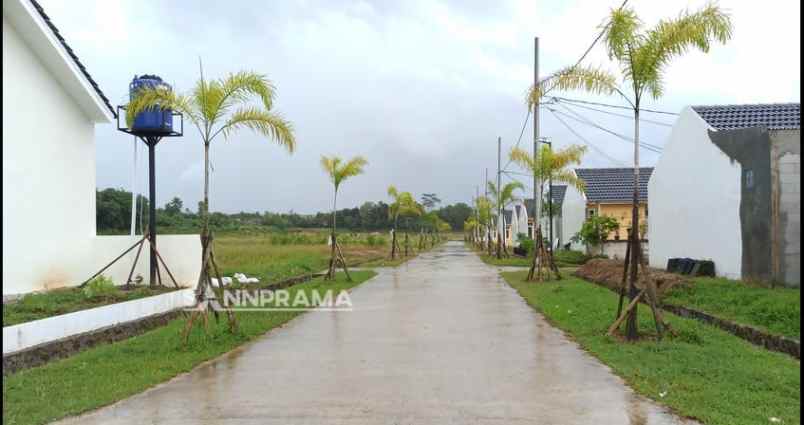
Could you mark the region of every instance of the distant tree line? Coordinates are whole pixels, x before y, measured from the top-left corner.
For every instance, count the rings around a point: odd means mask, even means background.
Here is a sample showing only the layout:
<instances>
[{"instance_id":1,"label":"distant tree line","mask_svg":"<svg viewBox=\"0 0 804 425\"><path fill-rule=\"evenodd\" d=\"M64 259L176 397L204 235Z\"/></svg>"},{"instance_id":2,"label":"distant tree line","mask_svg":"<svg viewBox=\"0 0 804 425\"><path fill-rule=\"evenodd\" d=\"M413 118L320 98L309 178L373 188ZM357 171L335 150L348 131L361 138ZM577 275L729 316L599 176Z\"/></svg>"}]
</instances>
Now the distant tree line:
<instances>
[{"instance_id":1,"label":"distant tree line","mask_svg":"<svg viewBox=\"0 0 804 425\"><path fill-rule=\"evenodd\" d=\"M281 230L292 228L325 228L331 225L331 212L320 212L313 214L301 214L291 211L287 213L263 212L242 212L230 214L215 212L210 212L210 224L216 231L235 231L247 228L263 227ZM96 191L97 234L124 234L130 231L132 193L122 189L109 188ZM388 204L382 201L374 202L364 202L360 207L339 209L336 214L337 228L353 231L389 231L393 225L388 216ZM200 211L201 201L194 212L187 208L179 197L175 197L156 211L158 228L178 233L190 233L199 232L201 228ZM461 231L464 222L472 213L471 207L464 203L457 203L432 210L441 218L448 223L454 231ZM137 195L136 231L141 234L143 228L147 226L149 202L147 198ZM425 223L418 217L400 218L399 226L400 230L418 231Z\"/></svg>"}]
</instances>

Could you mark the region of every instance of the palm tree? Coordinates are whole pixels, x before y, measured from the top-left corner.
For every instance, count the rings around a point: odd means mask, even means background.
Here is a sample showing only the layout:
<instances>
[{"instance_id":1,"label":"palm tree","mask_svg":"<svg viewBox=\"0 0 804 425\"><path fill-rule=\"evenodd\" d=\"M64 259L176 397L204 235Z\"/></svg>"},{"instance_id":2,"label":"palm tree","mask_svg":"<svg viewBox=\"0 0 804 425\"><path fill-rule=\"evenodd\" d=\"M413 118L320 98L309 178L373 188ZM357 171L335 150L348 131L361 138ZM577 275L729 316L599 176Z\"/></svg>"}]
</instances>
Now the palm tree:
<instances>
[{"instance_id":1,"label":"palm tree","mask_svg":"<svg viewBox=\"0 0 804 425\"><path fill-rule=\"evenodd\" d=\"M512 149L509 155L510 160L526 171L536 176L539 182L553 181L566 184L574 187L580 191L584 192L584 183L569 167L573 165L579 165L587 149L585 146L571 145L563 149L555 150L548 146L541 146L537 161L531 153L519 148ZM543 187L539 187L539 197L544 199ZM534 217L534 222L540 218Z\"/></svg>"},{"instance_id":2,"label":"palm tree","mask_svg":"<svg viewBox=\"0 0 804 425\"><path fill-rule=\"evenodd\" d=\"M392 240L391 259L395 259L396 251L398 246L397 237L398 220L400 216L411 215L419 215L421 211L420 207L413 196L410 192L399 192L394 185L388 187L387 193L393 200L388 209L389 218L393 220L393 229Z\"/></svg>"},{"instance_id":3,"label":"palm tree","mask_svg":"<svg viewBox=\"0 0 804 425\"><path fill-rule=\"evenodd\" d=\"M202 226L201 234L202 254L202 265L195 296L200 305L205 300L207 285L211 283L209 276L209 261L216 268L210 245L209 218L209 147L218 136L228 139L238 130L249 129L277 143L291 153L295 150L296 142L292 125L279 114L272 111L276 90L271 81L264 75L247 71L242 71L217 80L206 81L199 62L200 78L193 90L186 94L179 94L163 86L140 89L126 107L126 124L131 129L136 116L142 112L156 108L179 111L196 127L203 142L204 154L204 198L201 206ZM195 315L191 315L185 333L185 344L189 335ZM228 310L230 329L234 330L236 326L232 311Z\"/></svg>"},{"instance_id":4,"label":"palm tree","mask_svg":"<svg viewBox=\"0 0 804 425\"><path fill-rule=\"evenodd\" d=\"M485 239L488 252L491 256L491 244L490 235L491 221L492 213L491 215L492 203L488 198L484 196L477 197L475 202L478 215L478 225L485 234L480 238L481 245L480 248L483 249L482 243L484 238Z\"/></svg>"},{"instance_id":5,"label":"palm tree","mask_svg":"<svg viewBox=\"0 0 804 425\"><path fill-rule=\"evenodd\" d=\"M339 188L342 182L348 178L362 174L364 166L367 165L367 160L360 156L358 156L346 161L336 156L328 157L322 155L321 160L322 167L329 176L334 186L334 192L332 216L331 251L331 257L328 272L324 279L329 280L334 279L336 264L340 261L346 273L348 281L351 281L345 261L337 243L336 234L336 224L337 196ZM336 257L336 250L338 251Z\"/></svg>"},{"instance_id":6,"label":"palm tree","mask_svg":"<svg viewBox=\"0 0 804 425\"><path fill-rule=\"evenodd\" d=\"M568 167L573 164L580 164L581 158L586 151L586 146L571 145L563 149L555 150L545 145L541 148L537 158L526 151L515 147L509 154L510 160L531 173L541 182L550 181L561 182L574 187L583 192L585 183ZM560 278L552 258L546 260L538 258L543 246L540 233L539 236L534 238L536 243L532 264L526 280L537 278L541 279L541 265L546 264L556 272L556 277ZM534 217L534 228L538 229L540 217ZM543 199L543 188L540 184L538 196Z\"/></svg>"},{"instance_id":7,"label":"palm tree","mask_svg":"<svg viewBox=\"0 0 804 425\"><path fill-rule=\"evenodd\" d=\"M504 235L504 219L502 215L504 207L514 200L515 200L514 192L517 190L524 190L522 183L514 181L516 182L509 182L502 186L502 190L498 190L497 186L492 182L488 182L488 188L492 199L497 209L497 244L496 257L501 260L502 256Z\"/></svg>"},{"instance_id":8,"label":"palm tree","mask_svg":"<svg viewBox=\"0 0 804 425\"><path fill-rule=\"evenodd\" d=\"M662 20L655 26L646 30L632 8L621 8L612 10L603 30L605 44L609 57L617 61L623 74L623 89L617 84L615 76L602 70L590 67L573 66L560 70L532 87L528 96L529 105L534 105L551 90L584 90L588 92L603 94L618 94L632 107L634 114L634 181L632 213L632 228L639 229L639 118L641 101L646 94L657 100L664 92L662 77L665 70L672 60L692 49L707 52L714 41L724 44L732 37L731 17L712 2L696 12L683 11L677 18ZM637 274L641 253L636 230L629 239L630 251L629 298L634 299L638 294L636 287ZM638 337L637 322L637 310L635 306L630 310L626 326L626 338L633 341ZM655 300L655 293L648 296ZM626 95L625 90L630 91L630 96ZM657 328L661 329L657 321Z\"/></svg>"},{"instance_id":9,"label":"palm tree","mask_svg":"<svg viewBox=\"0 0 804 425\"><path fill-rule=\"evenodd\" d=\"M206 81L201 70L201 75L193 90L186 94L179 94L165 87L145 88L139 91L126 107L126 121L129 128L133 124L134 118L142 112L156 107L178 111L188 118L197 129L202 139L204 150L204 196L201 213L202 217L202 236L207 236L209 232L209 149L212 142L219 136L228 139L238 130L249 129L277 143L291 153L295 150L296 142L292 125L279 114L272 111L276 90L271 81L264 75L247 71L242 71L217 80Z\"/></svg>"}]
</instances>

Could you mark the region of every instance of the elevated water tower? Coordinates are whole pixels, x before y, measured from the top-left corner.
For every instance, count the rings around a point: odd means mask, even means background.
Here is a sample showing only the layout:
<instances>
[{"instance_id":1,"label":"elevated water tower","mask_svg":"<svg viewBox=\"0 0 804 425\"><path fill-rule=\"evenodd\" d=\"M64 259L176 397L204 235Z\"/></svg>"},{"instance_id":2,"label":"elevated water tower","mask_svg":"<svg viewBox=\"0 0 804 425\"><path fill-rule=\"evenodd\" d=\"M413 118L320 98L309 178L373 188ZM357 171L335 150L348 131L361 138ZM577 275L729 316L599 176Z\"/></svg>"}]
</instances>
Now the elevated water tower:
<instances>
[{"instance_id":1,"label":"elevated water tower","mask_svg":"<svg viewBox=\"0 0 804 425\"><path fill-rule=\"evenodd\" d=\"M183 116L178 112L172 110L155 107L140 113L136 116L130 128L125 126L125 119L122 126L119 118L126 116L126 106L120 105L117 109L117 130L136 136L148 146L149 180L149 216L147 232L141 242L129 279L129 283L141 249L142 242L148 240L150 244L150 286L161 284L161 276L159 272L158 261L162 260L157 251L155 166L155 146L164 138L183 136ZM168 90L172 90L171 86L162 80L158 75L145 75L135 76L129 86L129 92L130 100L135 98L140 91L145 88L162 88Z\"/></svg>"}]
</instances>

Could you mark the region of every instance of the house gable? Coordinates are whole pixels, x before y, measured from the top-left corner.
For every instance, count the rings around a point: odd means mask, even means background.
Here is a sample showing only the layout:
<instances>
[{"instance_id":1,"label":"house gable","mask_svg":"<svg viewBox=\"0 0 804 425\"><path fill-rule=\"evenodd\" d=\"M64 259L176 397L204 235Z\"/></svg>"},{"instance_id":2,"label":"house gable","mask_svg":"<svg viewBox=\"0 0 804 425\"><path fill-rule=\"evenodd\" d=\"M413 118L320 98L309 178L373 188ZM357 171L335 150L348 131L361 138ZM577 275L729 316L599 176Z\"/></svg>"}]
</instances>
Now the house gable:
<instances>
[{"instance_id":1,"label":"house gable","mask_svg":"<svg viewBox=\"0 0 804 425\"><path fill-rule=\"evenodd\" d=\"M3 0L3 16L16 31L27 46L41 62L52 76L75 101L86 116L95 123L111 123L115 116L114 109L84 66L66 42L40 5L33 0Z\"/></svg>"}]
</instances>

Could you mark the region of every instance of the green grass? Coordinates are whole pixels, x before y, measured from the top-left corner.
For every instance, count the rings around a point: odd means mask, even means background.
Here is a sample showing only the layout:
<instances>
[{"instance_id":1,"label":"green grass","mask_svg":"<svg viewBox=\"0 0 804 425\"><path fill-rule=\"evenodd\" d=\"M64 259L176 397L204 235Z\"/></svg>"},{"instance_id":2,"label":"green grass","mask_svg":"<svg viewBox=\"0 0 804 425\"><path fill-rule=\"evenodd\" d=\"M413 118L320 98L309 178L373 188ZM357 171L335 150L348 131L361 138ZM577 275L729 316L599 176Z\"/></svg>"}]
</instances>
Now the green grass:
<instances>
[{"instance_id":1,"label":"green grass","mask_svg":"<svg viewBox=\"0 0 804 425\"><path fill-rule=\"evenodd\" d=\"M683 306L708 313L714 316L744 324L751 325L779 335L800 339L800 290L788 288L770 288L750 285L748 283L720 278L695 278L693 284L675 288L663 299L665 303Z\"/></svg>"},{"instance_id":2,"label":"green grass","mask_svg":"<svg viewBox=\"0 0 804 425\"><path fill-rule=\"evenodd\" d=\"M270 235L228 235L215 237L215 255L223 276L230 276L236 273L243 273L250 277L256 277L263 281L274 282L302 274L319 272L327 268L331 250L326 244L310 245L306 244L292 245L278 245L273 242ZM389 248L382 246L346 245L341 247L348 264L352 266L380 258L387 254Z\"/></svg>"},{"instance_id":3,"label":"green grass","mask_svg":"<svg viewBox=\"0 0 804 425\"><path fill-rule=\"evenodd\" d=\"M191 369L202 362L214 358L287 322L302 313L287 311L266 312L238 312L239 333L232 334L227 331L225 319L218 325L210 317L210 332L207 336L199 326L194 329L187 347L182 347L180 335L185 319L175 319L165 326L123 341L93 348L66 359L4 377L3 384L3 422L7 424L40 424L100 407L133 395ZM324 282L318 279L289 288L291 300L297 291L306 291L308 295L315 289L338 291L351 288L376 275L371 271L352 272L354 282L347 282L340 273L335 282Z\"/></svg>"},{"instance_id":4,"label":"green grass","mask_svg":"<svg viewBox=\"0 0 804 425\"><path fill-rule=\"evenodd\" d=\"M150 289L146 287L140 287L130 290L122 290L118 288L106 293L88 298L80 288L67 288L57 289L42 293L34 293L26 295L16 302L3 305L3 326L9 326L49 317L120 302L132 300L171 291L171 288Z\"/></svg>"},{"instance_id":5,"label":"green grass","mask_svg":"<svg viewBox=\"0 0 804 425\"><path fill-rule=\"evenodd\" d=\"M725 332L699 322L666 314L668 320L679 335L659 342L649 339L634 343L625 343L605 335L607 328L613 321L618 297L609 290L576 278L539 284L524 282L525 272L510 272L501 274L532 307L542 312L551 323L568 333L585 349L609 366L638 392L670 407L683 416L694 417L706 424L715 425L768 424L771 417L781 418L784 424L800 424L800 362L784 354L764 350ZM639 306L639 325L643 332L654 329L649 309ZM665 398L658 395L666 391Z\"/></svg>"},{"instance_id":6,"label":"green grass","mask_svg":"<svg viewBox=\"0 0 804 425\"><path fill-rule=\"evenodd\" d=\"M524 258L512 255L507 258L497 259L495 255L488 255L486 250L480 251L475 248L475 250L480 257L482 261L490 265L499 266L514 266L529 267L532 262L532 257ZM569 267L581 265L591 258L594 258L579 251L557 250L554 255L556 263L558 267Z\"/></svg>"}]
</instances>

